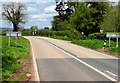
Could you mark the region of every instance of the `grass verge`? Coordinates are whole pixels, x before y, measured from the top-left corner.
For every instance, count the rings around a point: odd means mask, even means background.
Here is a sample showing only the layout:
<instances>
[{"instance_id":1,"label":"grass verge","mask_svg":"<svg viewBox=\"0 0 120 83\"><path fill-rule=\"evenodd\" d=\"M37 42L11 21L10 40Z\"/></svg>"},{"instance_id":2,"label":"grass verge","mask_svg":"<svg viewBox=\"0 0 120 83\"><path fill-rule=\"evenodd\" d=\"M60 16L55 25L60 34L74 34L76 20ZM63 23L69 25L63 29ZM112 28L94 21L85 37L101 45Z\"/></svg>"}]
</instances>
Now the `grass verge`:
<instances>
[{"instance_id":1,"label":"grass verge","mask_svg":"<svg viewBox=\"0 0 120 83\"><path fill-rule=\"evenodd\" d=\"M28 55L29 57L30 45L30 44L28 40L22 37L19 37L18 40L17 48L16 45L15 41L16 43L16 39L15 37L11 37L11 42L10 44L12 45L8 46L8 37L2 36L1 35L0 39L2 39L2 42L1 41L0 43L2 43L2 45L0 48L2 51L2 55L1 53L2 59L2 81L6 81L6 80L8 81L13 79L14 78L9 78L9 75L15 72L20 68L21 64L25 62L25 61L20 59L24 59L26 60L27 58Z\"/></svg>"},{"instance_id":2,"label":"grass verge","mask_svg":"<svg viewBox=\"0 0 120 83\"><path fill-rule=\"evenodd\" d=\"M92 40L74 40L70 42L72 43L86 47L90 48L95 49L103 48L104 42L103 40L99 40L96 39ZM115 42L113 41L111 41L111 47L115 47ZM109 44L107 40L106 45L106 47L109 47Z\"/></svg>"}]
</instances>

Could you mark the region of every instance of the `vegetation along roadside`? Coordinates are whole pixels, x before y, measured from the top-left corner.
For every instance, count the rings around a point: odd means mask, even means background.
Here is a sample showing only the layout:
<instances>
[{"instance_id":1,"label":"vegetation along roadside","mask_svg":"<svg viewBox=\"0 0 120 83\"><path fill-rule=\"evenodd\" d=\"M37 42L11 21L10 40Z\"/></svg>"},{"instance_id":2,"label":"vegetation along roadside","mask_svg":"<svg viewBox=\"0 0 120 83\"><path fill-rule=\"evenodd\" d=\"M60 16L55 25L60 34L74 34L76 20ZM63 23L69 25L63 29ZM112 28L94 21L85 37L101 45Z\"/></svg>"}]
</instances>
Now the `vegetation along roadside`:
<instances>
[{"instance_id":1,"label":"vegetation along roadside","mask_svg":"<svg viewBox=\"0 0 120 83\"><path fill-rule=\"evenodd\" d=\"M23 70L21 66L24 66L28 64L26 63L30 63L31 57L28 55L30 55L29 50L30 52L30 44L28 40L22 37L20 37L18 38L17 47L16 46L16 39L15 37L11 37L10 47L9 45L8 47L8 37L2 36L0 37L1 41L0 43L2 43L0 47L2 51L1 57L2 55L2 62L3 60L2 65L2 81L15 81L28 80L28 77L25 75L29 72L25 72L24 69ZM16 75L18 76L13 78L13 74L14 76L16 72L18 74L19 72L19 75ZM17 70L22 70L20 71Z\"/></svg>"}]
</instances>

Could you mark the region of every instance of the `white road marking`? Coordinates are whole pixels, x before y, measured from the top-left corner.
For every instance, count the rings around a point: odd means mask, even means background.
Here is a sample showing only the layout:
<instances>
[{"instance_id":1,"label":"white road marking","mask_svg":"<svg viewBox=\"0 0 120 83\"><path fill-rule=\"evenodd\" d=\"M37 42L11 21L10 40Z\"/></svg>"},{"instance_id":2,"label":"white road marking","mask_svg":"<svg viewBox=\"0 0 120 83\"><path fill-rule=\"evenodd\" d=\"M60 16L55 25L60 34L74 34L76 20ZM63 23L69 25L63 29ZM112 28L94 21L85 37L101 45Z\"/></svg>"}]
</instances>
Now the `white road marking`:
<instances>
[{"instance_id":1,"label":"white road marking","mask_svg":"<svg viewBox=\"0 0 120 83\"><path fill-rule=\"evenodd\" d=\"M117 80L107 75L101 71L94 67L81 60L74 56L66 52L59 48L55 46L50 43L49 44L51 45L65 53L72 57L81 63L92 69L100 74L104 76L112 81L117 81Z\"/></svg>"},{"instance_id":2,"label":"white road marking","mask_svg":"<svg viewBox=\"0 0 120 83\"><path fill-rule=\"evenodd\" d=\"M30 41L32 54L33 59L34 69L35 81L39 81L39 83L40 83L40 78L38 74L38 70L36 62L34 55L34 51L32 47L33 46L31 40L28 41Z\"/></svg>"},{"instance_id":3,"label":"white road marking","mask_svg":"<svg viewBox=\"0 0 120 83\"><path fill-rule=\"evenodd\" d=\"M104 71L107 73L111 75L112 76L117 77L117 75L109 71Z\"/></svg>"}]
</instances>

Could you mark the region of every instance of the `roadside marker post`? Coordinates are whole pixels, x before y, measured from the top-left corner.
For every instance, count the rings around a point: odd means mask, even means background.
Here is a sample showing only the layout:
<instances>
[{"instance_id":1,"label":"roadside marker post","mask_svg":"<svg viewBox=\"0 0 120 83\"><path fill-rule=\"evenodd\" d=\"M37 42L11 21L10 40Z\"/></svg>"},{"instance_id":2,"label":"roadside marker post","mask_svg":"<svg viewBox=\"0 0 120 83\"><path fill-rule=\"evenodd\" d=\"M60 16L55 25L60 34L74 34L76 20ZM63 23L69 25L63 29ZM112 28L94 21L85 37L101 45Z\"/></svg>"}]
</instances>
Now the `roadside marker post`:
<instances>
[{"instance_id":1,"label":"roadside marker post","mask_svg":"<svg viewBox=\"0 0 120 83\"><path fill-rule=\"evenodd\" d=\"M109 46L110 48L110 43L111 37L109 37Z\"/></svg>"},{"instance_id":2,"label":"roadside marker post","mask_svg":"<svg viewBox=\"0 0 120 83\"><path fill-rule=\"evenodd\" d=\"M10 45L10 36L9 34L8 44L9 47ZM10 34L12 33L8 33Z\"/></svg>"},{"instance_id":3,"label":"roadside marker post","mask_svg":"<svg viewBox=\"0 0 120 83\"><path fill-rule=\"evenodd\" d=\"M15 44L16 42L16 46L17 48L18 37L21 37L22 35L22 33L20 32L6 32L6 36L9 37L8 42L8 46L10 46L10 37L16 37L16 41Z\"/></svg>"},{"instance_id":4,"label":"roadside marker post","mask_svg":"<svg viewBox=\"0 0 120 83\"><path fill-rule=\"evenodd\" d=\"M118 48L118 42L120 37L120 33L108 33L107 32L106 37L109 38L109 48L110 46L110 42L111 38L116 38L116 48Z\"/></svg>"}]
</instances>

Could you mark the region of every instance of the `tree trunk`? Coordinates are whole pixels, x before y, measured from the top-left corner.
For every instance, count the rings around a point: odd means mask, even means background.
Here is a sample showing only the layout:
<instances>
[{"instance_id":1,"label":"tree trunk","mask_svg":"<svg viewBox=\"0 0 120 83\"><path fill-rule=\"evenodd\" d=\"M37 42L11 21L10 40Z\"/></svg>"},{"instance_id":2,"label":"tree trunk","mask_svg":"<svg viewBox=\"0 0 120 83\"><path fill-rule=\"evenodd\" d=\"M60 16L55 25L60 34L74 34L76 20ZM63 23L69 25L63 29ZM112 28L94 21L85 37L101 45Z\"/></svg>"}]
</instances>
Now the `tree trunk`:
<instances>
[{"instance_id":1,"label":"tree trunk","mask_svg":"<svg viewBox=\"0 0 120 83\"><path fill-rule=\"evenodd\" d=\"M18 31L18 25L14 24L13 25L13 29L14 27L13 31Z\"/></svg>"}]
</instances>

